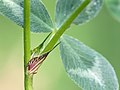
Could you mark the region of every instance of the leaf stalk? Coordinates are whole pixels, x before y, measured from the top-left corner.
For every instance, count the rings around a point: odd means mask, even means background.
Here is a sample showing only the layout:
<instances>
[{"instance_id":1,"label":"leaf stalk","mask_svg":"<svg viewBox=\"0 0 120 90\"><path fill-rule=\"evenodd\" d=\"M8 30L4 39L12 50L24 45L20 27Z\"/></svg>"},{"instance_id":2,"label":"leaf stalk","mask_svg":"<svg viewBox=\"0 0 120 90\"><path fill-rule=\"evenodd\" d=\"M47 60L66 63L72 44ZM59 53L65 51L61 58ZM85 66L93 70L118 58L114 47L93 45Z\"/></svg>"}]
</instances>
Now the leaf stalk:
<instances>
[{"instance_id":1,"label":"leaf stalk","mask_svg":"<svg viewBox=\"0 0 120 90\"><path fill-rule=\"evenodd\" d=\"M62 35L72 23L75 19L82 11L90 2L92 0L86 0L75 10L65 22L57 31L50 41L47 45L42 52L43 53L44 53L52 49L56 43Z\"/></svg>"}]
</instances>

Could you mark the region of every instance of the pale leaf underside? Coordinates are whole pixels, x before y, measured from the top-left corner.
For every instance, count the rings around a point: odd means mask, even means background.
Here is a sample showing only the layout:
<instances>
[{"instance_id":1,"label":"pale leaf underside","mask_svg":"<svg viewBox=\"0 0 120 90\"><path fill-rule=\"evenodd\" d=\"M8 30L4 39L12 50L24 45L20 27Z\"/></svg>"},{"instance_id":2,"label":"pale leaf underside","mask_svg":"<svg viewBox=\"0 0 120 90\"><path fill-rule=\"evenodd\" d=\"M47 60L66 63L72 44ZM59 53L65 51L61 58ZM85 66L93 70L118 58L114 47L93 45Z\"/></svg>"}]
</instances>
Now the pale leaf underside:
<instances>
[{"instance_id":1,"label":"pale leaf underside","mask_svg":"<svg viewBox=\"0 0 120 90\"><path fill-rule=\"evenodd\" d=\"M64 35L61 39L60 49L61 55L62 60L66 71L71 79L79 86L84 90L119 90L118 87L119 89L118 81L114 70L110 63L101 55L95 51L91 49L82 43L78 41L79 40L73 38L69 36Z\"/></svg>"},{"instance_id":2,"label":"pale leaf underside","mask_svg":"<svg viewBox=\"0 0 120 90\"><path fill-rule=\"evenodd\" d=\"M53 29L53 25L49 15L46 9L41 0L31 0L31 14L30 19L31 25L30 25L32 33L33 32L51 32ZM10 19L15 22L19 25L23 27L24 27L24 23L23 12L23 0L0 0L0 13L5 16L6 16Z\"/></svg>"}]
</instances>

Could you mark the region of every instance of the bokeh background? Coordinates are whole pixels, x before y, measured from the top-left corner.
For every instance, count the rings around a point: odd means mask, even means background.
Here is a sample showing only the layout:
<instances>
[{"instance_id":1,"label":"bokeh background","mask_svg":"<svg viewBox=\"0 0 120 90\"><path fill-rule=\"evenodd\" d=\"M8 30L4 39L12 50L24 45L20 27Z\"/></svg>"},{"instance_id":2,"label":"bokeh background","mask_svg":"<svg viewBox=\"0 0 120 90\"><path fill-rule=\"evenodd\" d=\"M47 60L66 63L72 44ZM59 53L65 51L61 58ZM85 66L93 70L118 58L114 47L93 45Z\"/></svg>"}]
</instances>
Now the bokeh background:
<instances>
[{"instance_id":1,"label":"bokeh background","mask_svg":"<svg viewBox=\"0 0 120 90\"><path fill-rule=\"evenodd\" d=\"M80 26L72 25L72 26L66 33L78 39L83 42L90 47L101 53L102 55L106 57L113 66L116 72L118 78L120 83L120 22L116 21L110 14L107 9L105 5L104 5L101 11L97 17L90 21L90 22ZM0 16L0 90L24 90L23 85L23 29L7 18L2 16ZM59 50L57 47L48 57L39 70L38 74L34 76L34 90L80 90L80 88L71 81L68 77L64 69L61 59L60 60ZM38 45L45 38L47 34L42 34L44 33L39 34L31 33L31 48L32 48ZM54 20L54 16L55 0L43 0L43 1L48 9L53 20Z\"/></svg>"}]
</instances>

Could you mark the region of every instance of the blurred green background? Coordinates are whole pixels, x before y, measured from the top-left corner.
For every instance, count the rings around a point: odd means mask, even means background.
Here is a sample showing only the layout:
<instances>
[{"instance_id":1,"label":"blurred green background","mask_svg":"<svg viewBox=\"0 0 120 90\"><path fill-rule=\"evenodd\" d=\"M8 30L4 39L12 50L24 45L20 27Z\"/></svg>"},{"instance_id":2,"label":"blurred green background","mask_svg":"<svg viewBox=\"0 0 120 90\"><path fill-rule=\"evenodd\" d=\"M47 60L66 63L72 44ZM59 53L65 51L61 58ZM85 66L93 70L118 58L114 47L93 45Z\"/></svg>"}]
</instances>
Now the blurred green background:
<instances>
[{"instance_id":1,"label":"blurred green background","mask_svg":"<svg viewBox=\"0 0 120 90\"><path fill-rule=\"evenodd\" d=\"M120 22L118 22L114 19L112 17L107 10L107 9L104 5L99 15L88 23L80 26L72 25L72 26L66 33L78 39L83 42L87 45L99 52L109 60L109 61L113 66L116 72L118 78L120 83L120 34ZM0 70L0 90L24 90L23 85L23 32L22 28L17 25L6 17L0 16ZM71 81L68 77L65 71L61 61L58 48L56 48L48 57L46 61L44 63L39 70L38 74L34 76L34 90L80 90L80 88ZM45 38L47 34L42 34L44 33L39 34L31 33L31 48L32 48L38 45ZM54 16L55 0L43 0L43 1L48 9L53 20L54 20Z\"/></svg>"}]
</instances>

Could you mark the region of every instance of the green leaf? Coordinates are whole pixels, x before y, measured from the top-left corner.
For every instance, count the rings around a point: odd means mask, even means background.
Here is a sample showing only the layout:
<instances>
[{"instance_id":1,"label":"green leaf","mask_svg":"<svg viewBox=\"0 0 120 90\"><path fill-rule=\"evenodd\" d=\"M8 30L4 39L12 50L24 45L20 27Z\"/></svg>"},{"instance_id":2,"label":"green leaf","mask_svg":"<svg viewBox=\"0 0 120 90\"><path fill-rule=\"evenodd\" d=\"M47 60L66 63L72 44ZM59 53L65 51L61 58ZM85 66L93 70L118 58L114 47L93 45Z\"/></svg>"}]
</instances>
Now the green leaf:
<instances>
[{"instance_id":1,"label":"green leaf","mask_svg":"<svg viewBox=\"0 0 120 90\"><path fill-rule=\"evenodd\" d=\"M31 31L34 32L49 32L53 30L53 25L49 15L46 9L41 0L31 0L31 18L30 16L31 20ZM0 13L5 16L6 16L11 19L11 20L15 22L19 25L23 27L24 24L23 11L24 10L23 7L24 6L23 3L25 1L21 0L0 0Z\"/></svg>"},{"instance_id":2,"label":"green leaf","mask_svg":"<svg viewBox=\"0 0 120 90\"><path fill-rule=\"evenodd\" d=\"M65 36L61 37L61 42L60 47L61 57L66 71L70 78L79 86L84 90L119 90L118 87L119 89L118 81L114 70L110 63L101 55L92 49L88 47L82 43L72 37L64 35Z\"/></svg>"},{"instance_id":3,"label":"green leaf","mask_svg":"<svg viewBox=\"0 0 120 90\"><path fill-rule=\"evenodd\" d=\"M74 12L81 4L81 2L82 4L84 0L57 0L56 11L56 15L55 17L57 29L58 27L59 29L70 16L73 12L74 14ZM100 10L103 2L103 0L92 0L91 2L80 14L74 21L73 23L76 24L82 24L90 20L97 15L97 14Z\"/></svg>"},{"instance_id":4,"label":"green leaf","mask_svg":"<svg viewBox=\"0 0 120 90\"><path fill-rule=\"evenodd\" d=\"M109 11L114 18L120 22L120 0L105 0Z\"/></svg>"}]
</instances>

